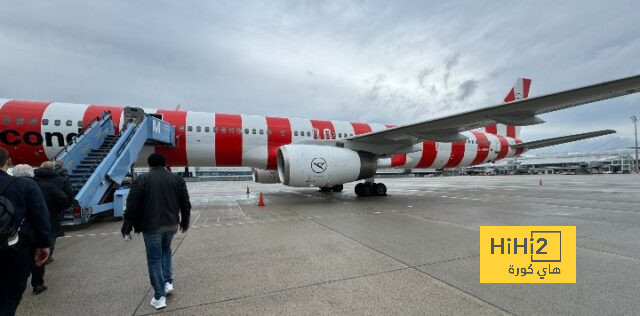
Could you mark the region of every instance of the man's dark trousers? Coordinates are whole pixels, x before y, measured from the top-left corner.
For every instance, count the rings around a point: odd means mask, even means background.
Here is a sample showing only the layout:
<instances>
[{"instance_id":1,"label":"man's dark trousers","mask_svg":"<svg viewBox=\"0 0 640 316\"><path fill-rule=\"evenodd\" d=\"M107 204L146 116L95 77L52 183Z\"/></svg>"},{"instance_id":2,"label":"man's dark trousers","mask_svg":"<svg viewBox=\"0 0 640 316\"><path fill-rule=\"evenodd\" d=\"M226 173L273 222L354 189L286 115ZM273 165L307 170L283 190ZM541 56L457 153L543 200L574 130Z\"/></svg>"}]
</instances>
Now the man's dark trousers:
<instances>
[{"instance_id":1,"label":"man's dark trousers","mask_svg":"<svg viewBox=\"0 0 640 316\"><path fill-rule=\"evenodd\" d=\"M34 260L35 247L21 240L15 248L0 250L0 315L14 315L19 304L26 287L31 268L31 264Z\"/></svg>"}]
</instances>

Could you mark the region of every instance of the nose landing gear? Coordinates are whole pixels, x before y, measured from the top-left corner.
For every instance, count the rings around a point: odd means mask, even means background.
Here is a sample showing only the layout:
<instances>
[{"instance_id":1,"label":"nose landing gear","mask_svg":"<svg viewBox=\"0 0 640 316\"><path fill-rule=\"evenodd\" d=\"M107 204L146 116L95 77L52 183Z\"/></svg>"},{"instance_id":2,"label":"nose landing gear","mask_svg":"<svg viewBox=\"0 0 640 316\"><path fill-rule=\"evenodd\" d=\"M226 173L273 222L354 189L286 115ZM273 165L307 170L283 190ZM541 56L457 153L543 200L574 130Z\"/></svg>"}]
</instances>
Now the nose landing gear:
<instances>
[{"instance_id":1,"label":"nose landing gear","mask_svg":"<svg viewBox=\"0 0 640 316\"><path fill-rule=\"evenodd\" d=\"M361 197L366 197L374 195L379 196L386 196L387 190L386 186L382 183L365 182L363 183L358 183L355 187L355 194Z\"/></svg>"}]
</instances>

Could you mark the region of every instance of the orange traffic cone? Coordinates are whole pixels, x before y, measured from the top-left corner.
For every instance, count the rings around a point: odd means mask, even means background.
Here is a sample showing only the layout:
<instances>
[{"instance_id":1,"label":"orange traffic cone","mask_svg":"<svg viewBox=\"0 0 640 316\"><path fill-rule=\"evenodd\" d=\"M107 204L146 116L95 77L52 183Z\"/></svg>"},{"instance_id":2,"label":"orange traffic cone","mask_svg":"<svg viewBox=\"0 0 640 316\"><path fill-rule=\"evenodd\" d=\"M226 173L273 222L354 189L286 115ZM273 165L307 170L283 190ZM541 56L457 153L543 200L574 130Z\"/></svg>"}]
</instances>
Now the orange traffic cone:
<instances>
[{"instance_id":1,"label":"orange traffic cone","mask_svg":"<svg viewBox=\"0 0 640 316\"><path fill-rule=\"evenodd\" d=\"M260 207L265 206L264 200L262 192L260 192L258 203L258 205L256 205Z\"/></svg>"}]
</instances>

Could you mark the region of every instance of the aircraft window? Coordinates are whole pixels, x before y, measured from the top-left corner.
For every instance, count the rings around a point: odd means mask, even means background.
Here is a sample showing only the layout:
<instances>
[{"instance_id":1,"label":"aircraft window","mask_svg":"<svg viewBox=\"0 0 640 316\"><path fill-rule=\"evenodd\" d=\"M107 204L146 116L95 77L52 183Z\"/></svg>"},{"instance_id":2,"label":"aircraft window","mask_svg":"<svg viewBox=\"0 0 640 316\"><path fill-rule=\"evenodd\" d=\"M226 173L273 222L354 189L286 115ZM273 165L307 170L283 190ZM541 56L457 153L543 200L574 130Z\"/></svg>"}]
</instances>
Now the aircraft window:
<instances>
[{"instance_id":1,"label":"aircraft window","mask_svg":"<svg viewBox=\"0 0 640 316\"><path fill-rule=\"evenodd\" d=\"M314 129L314 139L317 139L318 137L318 131Z\"/></svg>"},{"instance_id":2,"label":"aircraft window","mask_svg":"<svg viewBox=\"0 0 640 316\"><path fill-rule=\"evenodd\" d=\"M18 117L17 119L16 117L16 124L19 125L23 125L24 123L24 119L22 117Z\"/></svg>"},{"instance_id":3,"label":"aircraft window","mask_svg":"<svg viewBox=\"0 0 640 316\"><path fill-rule=\"evenodd\" d=\"M264 130L262 129L260 129L259 131L259 135L260 133L261 135L264 134Z\"/></svg>"},{"instance_id":4,"label":"aircraft window","mask_svg":"<svg viewBox=\"0 0 640 316\"><path fill-rule=\"evenodd\" d=\"M220 131L222 132L220 133L226 133L226 128L225 127L221 127Z\"/></svg>"},{"instance_id":5,"label":"aircraft window","mask_svg":"<svg viewBox=\"0 0 640 316\"><path fill-rule=\"evenodd\" d=\"M328 139L330 135L330 132L327 130L325 130L325 139Z\"/></svg>"},{"instance_id":6,"label":"aircraft window","mask_svg":"<svg viewBox=\"0 0 640 316\"><path fill-rule=\"evenodd\" d=\"M196 132L201 132L202 130L201 126L196 126Z\"/></svg>"},{"instance_id":7,"label":"aircraft window","mask_svg":"<svg viewBox=\"0 0 640 316\"><path fill-rule=\"evenodd\" d=\"M286 134L285 130L281 130L280 132L280 136L284 137Z\"/></svg>"},{"instance_id":8,"label":"aircraft window","mask_svg":"<svg viewBox=\"0 0 640 316\"><path fill-rule=\"evenodd\" d=\"M267 129L267 135L271 135L271 129Z\"/></svg>"},{"instance_id":9,"label":"aircraft window","mask_svg":"<svg viewBox=\"0 0 640 316\"><path fill-rule=\"evenodd\" d=\"M306 132L307 136L307 137L311 137L311 132L309 131Z\"/></svg>"},{"instance_id":10,"label":"aircraft window","mask_svg":"<svg viewBox=\"0 0 640 316\"><path fill-rule=\"evenodd\" d=\"M342 133L338 133L338 137L341 138L343 137L343 134Z\"/></svg>"},{"instance_id":11,"label":"aircraft window","mask_svg":"<svg viewBox=\"0 0 640 316\"><path fill-rule=\"evenodd\" d=\"M208 127L204 127L206 128L204 129L206 133L209 133L210 131L210 127L206 126Z\"/></svg>"},{"instance_id":12,"label":"aircraft window","mask_svg":"<svg viewBox=\"0 0 640 316\"><path fill-rule=\"evenodd\" d=\"M36 120L35 118L31 118L29 121L29 125L34 125L36 124Z\"/></svg>"},{"instance_id":13,"label":"aircraft window","mask_svg":"<svg viewBox=\"0 0 640 316\"><path fill-rule=\"evenodd\" d=\"M249 134L249 129L246 129L245 127L244 132L245 134Z\"/></svg>"},{"instance_id":14,"label":"aircraft window","mask_svg":"<svg viewBox=\"0 0 640 316\"><path fill-rule=\"evenodd\" d=\"M66 126L72 126L73 124L72 120L67 120L66 122Z\"/></svg>"},{"instance_id":15,"label":"aircraft window","mask_svg":"<svg viewBox=\"0 0 640 316\"><path fill-rule=\"evenodd\" d=\"M352 133L348 135L350 135L352 138L353 134Z\"/></svg>"},{"instance_id":16,"label":"aircraft window","mask_svg":"<svg viewBox=\"0 0 640 316\"><path fill-rule=\"evenodd\" d=\"M59 120L54 120L54 125L56 126L60 126L61 125L61 121Z\"/></svg>"},{"instance_id":17,"label":"aircraft window","mask_svg":"<svg viewBox=\"0 0 640 316\"><path fill-rule=\"evenodd\" d=\"M332 135L332 139L335 139L336 137L336 133L334 132L330 135Z\"/></svg>"},{"instance_id":18,"label":"aircraft window","mask_svg":"<svg viewBox=\"0 0 640 316\"><path fill-rule=\"evenodd\" d=\"M42 121L42 125L48 125L49 121L48 119L43 119Z\"/></svg>"},{"instance_id":19,"label":"aircraft window","mask_svg":"<svg viewBox=\"0 0 640 316\"><path fill-rule=\"evenodd\" d=\"M81 128L83 126L83 122L81 121L77 121L77 127Z\"/></svg>"},{"instance_id":20,"label":"aircraft window","mask_svg":"<svg viewBox=\"0 0 640 316\"><path fill-rule=\"evenodd\" d=\"M237 128L236 131L237 134L242 134L242 129L241 128Z\"/></svg>"},{"instance_id":21,"label":"aircraft window","mask_svg":"<svg viewBox=\"0 0 640 316\"><path fill-rule=\"evenodd\" d=\"M294 131L294 136L298 136L298 131Z\"/></svg>"},{"instance_id":22,"label":"aircraft window","mask_svg":"<svg viewBox=\"0 0 640 316\"><path fill-rule=\"evenodd\" d=\"M185 129L183 125L179 126L179 131L184 132Z\"/></svg>"},{"instance_id":23,"label":"aircraft window","mask_svg":"<svg viewBox=\"0 0 640 316\"><path fill-rule=\"evenodd\" d=\"M187 128L188 132L192 132L193 131L193 127L192 126L188 126Z\"/></svg>"},{"instance_id":24,"label":"aircraft window","mask_svg":"<svg viewBox=\"0 0 640 316\"><path fill-rule=\"evenodd\" d=\"M252 134L256 134L256 129L254 129L256 128L252 129Z\"/></svg>"},{"instance_id":25,"label":"aircraft window","mask_svg":"<svg viewBox=\"0 0 640 316\"><path fill-rule=\"evenodd\" d=\"M9 117L3 117L3 123L6 124L10 124L11 120Z\"/></svg>"}]
</instances>

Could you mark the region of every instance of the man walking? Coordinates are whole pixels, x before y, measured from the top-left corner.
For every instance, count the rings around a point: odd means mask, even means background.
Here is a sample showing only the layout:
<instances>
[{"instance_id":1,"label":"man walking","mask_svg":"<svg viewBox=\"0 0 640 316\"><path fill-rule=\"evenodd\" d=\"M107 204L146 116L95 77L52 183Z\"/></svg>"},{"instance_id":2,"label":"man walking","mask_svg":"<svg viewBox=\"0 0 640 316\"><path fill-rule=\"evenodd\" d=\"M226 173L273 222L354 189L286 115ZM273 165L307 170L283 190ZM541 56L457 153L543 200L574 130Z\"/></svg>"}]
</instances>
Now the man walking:
<instances>
[{"instance_id":1,"label":"man walking","mask_svg":"<svg viewBox=\"0 0 640 316\"><path fill-rule=\"evenodd\" d=\"M157 309L166 308L166 296L173 291L173 285L171 241L178 228L185 234L189 226L189 219L191 206L185 181L180 177L170 172L165 168L166 164L165 158L161 154L153 153L147 159L150 170L147 174L139 176L132 184L127 200L122 231L123 236L130 234L133 227L137 233L142 232L146 250L149 278L154 291L154 296L151 300L150 304Z\"/></svg>"},{"instance_id":2,"label":"man walking","mask_svg":"<svg viewBox=\"0 0 640 316\"><path fill-rule=\"evenodd\" d=\"M25 178L16 178L7 174L7 170L10 164L9 153L4 148L0 148L0 237L0 288L0 315L14 315L26 286L30 271L31 264L33 260L37 266L41 266L48 259L50 238L49 233L49 215L41 191L33 180ZM16 239L16 229L18 230Z\"/></svg>"}]
</instances>

